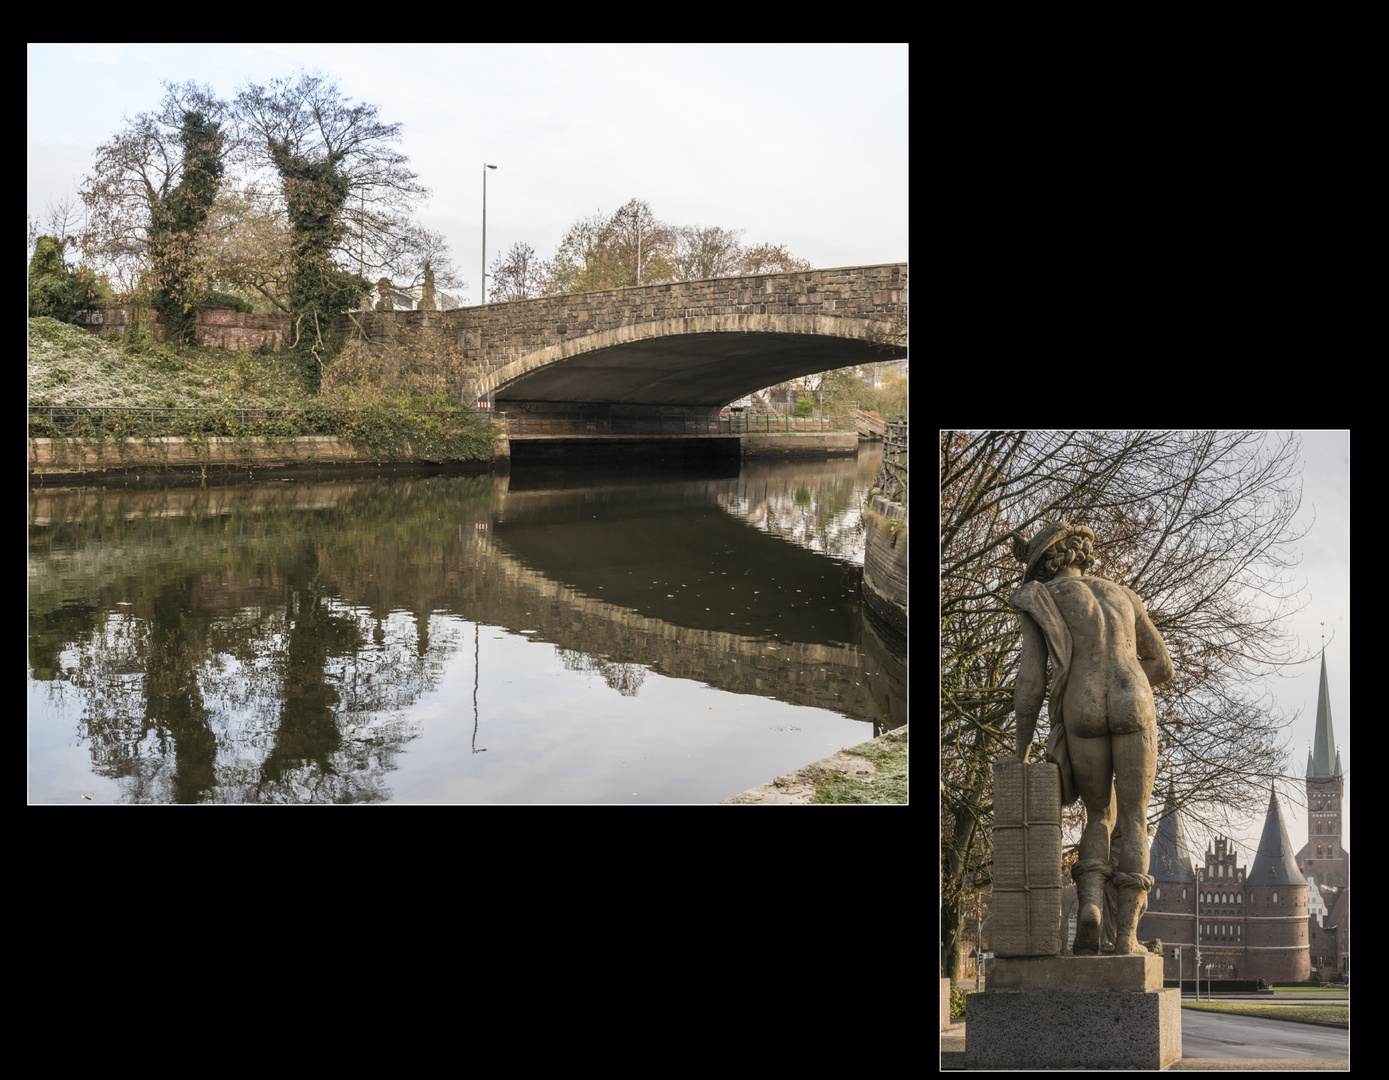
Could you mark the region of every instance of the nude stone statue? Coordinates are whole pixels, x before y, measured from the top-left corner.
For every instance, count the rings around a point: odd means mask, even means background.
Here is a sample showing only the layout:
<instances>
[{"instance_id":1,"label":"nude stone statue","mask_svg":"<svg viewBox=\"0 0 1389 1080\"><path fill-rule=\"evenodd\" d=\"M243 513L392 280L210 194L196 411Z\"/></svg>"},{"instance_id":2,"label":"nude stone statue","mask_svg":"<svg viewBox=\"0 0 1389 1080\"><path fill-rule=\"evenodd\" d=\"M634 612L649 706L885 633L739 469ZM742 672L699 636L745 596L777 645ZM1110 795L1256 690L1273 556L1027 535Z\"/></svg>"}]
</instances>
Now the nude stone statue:
<instances>
[{"instance_id":1,"label":"nude stone statue","mask_svg":"<svg viewBox=\"0 0 1389 1080\"><path fill-rule=\"evenodd\" d=\"M1114 891L1113 952L1125 955L1143 952L1135 932L1154 878L1147 874L1146 812L1156 771L1156 713L1151 688L1170 680L1174 674L1169 652L1136 593L1104 578L1082 576L1094 561L1091 529L1063 522L1045 524L1028 542L1015 532L1012 552L1026 566L1023 585L1009 599L1022 613L1022 650L1014 698L1019 733L1014 761L1026 762L1046 689L1048 657L1052 671L1049 710L1051 729L1045 758L1060 767L1063 804L1082 800L1087 816L1073 873L1079 900L1078 928L1073 950L1076 955L1098 955L1111 935L1101 922L1106 884Z\"/></svg>"}]
</instances>

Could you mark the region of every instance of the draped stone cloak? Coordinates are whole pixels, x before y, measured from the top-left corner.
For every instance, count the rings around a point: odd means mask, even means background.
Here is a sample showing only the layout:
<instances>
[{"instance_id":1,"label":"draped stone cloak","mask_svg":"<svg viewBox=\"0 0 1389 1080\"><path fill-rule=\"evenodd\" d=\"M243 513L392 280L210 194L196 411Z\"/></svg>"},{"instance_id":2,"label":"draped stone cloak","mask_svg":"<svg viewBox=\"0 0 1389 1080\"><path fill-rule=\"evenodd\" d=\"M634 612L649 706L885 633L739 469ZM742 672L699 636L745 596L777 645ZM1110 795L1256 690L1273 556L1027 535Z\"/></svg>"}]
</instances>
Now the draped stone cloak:
<instances>
[{"instance_id":1,"label":"draped stone cloak","mask_svg":"<svg viewBox=\"0 0 1389 1080\"><path fill-rule=\"evenodd\" d=\"M1010 603L1023 613L1022 618L1031 618L1043 632L1051 662L1051 676L1048 706L1051 728L1045 751L1045 760L1059 766L1062 804L1071 805L1079 798L1076 787L1067 745L1064 724L1063 705L1072 657L1072 639L1068 626L1045 585L1032 580L1010 595Z\"/></svg>"}]
</instances>

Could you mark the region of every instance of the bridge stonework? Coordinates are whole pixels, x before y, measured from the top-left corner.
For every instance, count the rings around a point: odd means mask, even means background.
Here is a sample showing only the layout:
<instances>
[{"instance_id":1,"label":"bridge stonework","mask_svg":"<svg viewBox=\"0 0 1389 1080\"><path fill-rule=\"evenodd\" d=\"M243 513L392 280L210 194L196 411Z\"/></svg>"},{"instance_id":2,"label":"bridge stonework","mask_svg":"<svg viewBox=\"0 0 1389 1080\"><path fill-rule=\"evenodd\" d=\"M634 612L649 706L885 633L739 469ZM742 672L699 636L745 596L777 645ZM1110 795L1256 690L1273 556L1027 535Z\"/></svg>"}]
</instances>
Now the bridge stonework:
<instances>
[{"instance_id":1,"label":"bridge stonework","mask_svg":"<svg viewBox=\"0 0 1389 1080\"><path fill-rule=\"evenodd\" d=\"M465 359L457 390L463 400L482 398L525 375L597 350L710 333L784 335L848 339L883 353L872 358L905 355L908 266L904 263L708 279L562 295L437 312L393 312L384 320L365 312L359 319L370 337L383 336L390 331L437 330ZM350 318L335 322L335 331L346 336L356 330ZM804 374L844 364L805 368Z\"/></svg>"}]
</instances>

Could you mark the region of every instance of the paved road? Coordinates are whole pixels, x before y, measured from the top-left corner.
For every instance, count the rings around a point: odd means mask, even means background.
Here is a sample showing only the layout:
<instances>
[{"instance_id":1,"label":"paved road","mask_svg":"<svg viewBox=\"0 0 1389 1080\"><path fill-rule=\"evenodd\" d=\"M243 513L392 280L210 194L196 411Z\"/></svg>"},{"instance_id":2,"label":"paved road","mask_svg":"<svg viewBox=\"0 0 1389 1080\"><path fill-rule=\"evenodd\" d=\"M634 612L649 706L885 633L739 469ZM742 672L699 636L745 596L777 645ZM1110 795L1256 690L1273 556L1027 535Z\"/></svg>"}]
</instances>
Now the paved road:
<instances>
[{"instance_id":1,"label":"paved road","mask_svg":"<svg viewBox=\"0 0 1389 1080\"><path fill-rule=\"evenodd\" d=\"M1349 1030L1310 1024L1182 1009L1182 1052L1184 1058L1349 1059Z\"/></svg>"}]
</instances>

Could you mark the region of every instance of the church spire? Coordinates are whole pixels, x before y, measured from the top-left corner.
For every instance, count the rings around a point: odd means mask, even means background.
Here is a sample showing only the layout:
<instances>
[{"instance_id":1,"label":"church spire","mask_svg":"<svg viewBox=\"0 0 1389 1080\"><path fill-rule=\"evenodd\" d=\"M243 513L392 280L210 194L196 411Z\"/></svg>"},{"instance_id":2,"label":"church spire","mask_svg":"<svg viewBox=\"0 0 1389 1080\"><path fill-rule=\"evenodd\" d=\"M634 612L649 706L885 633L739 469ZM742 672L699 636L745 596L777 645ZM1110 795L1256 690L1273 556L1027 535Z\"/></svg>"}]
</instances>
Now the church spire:
<instances>
[{"instance_id":1,"label":"church spire","mask_svg":"<svg viewBox=\"0 0 1389 1080\"><path fill-rule=\"evenodd\" d=\"M1341 767L1334 740L1325 657L1323 648L1318 703L1314 741L1307 774L1309 779L1326 779L1341 775Z\"/></svg>"}]
</instances>

